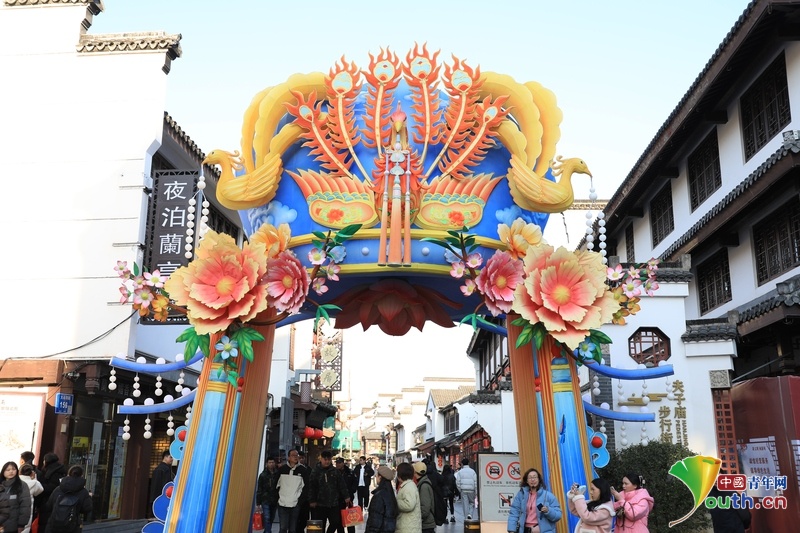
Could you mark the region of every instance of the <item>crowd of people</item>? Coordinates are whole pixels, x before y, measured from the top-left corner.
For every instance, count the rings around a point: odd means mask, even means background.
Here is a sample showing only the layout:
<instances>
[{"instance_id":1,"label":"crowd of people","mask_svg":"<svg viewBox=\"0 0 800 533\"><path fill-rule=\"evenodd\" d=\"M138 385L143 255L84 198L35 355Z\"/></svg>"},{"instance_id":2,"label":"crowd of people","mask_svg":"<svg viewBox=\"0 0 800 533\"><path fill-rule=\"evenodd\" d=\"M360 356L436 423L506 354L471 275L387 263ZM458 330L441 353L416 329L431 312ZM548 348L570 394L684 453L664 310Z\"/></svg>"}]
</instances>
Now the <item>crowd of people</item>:
<instances>
[{"instance_id":1,"label":"crowd of people","mask_svg":"<svg viewBox=\"0 0 800 533\"><path fill-rule=\"evenodd\" d=\"M365 529L367 533L433 533L437 525L455 521L454 499L460 496L465 518L477 517L476 497L478 477L466 458L462 461L460 469L456 472L447 464L440 474L429 459L415 463L401 463L395 470L385 465L375 466L363 456L351 468L342 457L334 458L331 452L323 451L313 469L305 465L299 451L290 450L285 463L280 465L274 457L267 458L265 469L258 476L256 497L265 531L271 532L277 520L279 533L303 533L309 520L320 521L324 533L343 533L346 525L342 523L342 511L357 504L363 511ZM354 533L355 527L347 527L349 533Z\"/></svg>"},{"instance_id":2,"label":"crowd of people","mask_svg":"<svg viewBox=\"0 0 800 533\"><path fill-rule=\"evenodd\" d=\"M457 472L447 463L440 473L430 458L414 463L400 463L395 470L385 465L375 467L364 457L351 469L342 457L334 459L330 451L322 452L318 463L312 469L304 466L299 451L291 450L285 463L279 467L274 458L269 458L265 469L258 478L257 501L262 510L265 532L270 533L277 515L280 533L304 533L308 519L316 520L324 533L344 533L341 511L356 504L364 510L365 533L434 533L437 526L455 522L454 501L460 497L465 521L477 518L477 476L467 459L463 459ZM645 479L637 473L629 473L621 479L621 492L603 478L593 479L587 487L574 483L566 494L567 511L578 518L574 533L648 533L648 517L656 504L645 486ZM542 473L537 468L530 468L522 475L519 490L512 499L507 522L507 533L548 533L556 531L556 524L564 517L559 500L548 488ZM712 513L714 531L744 532L749 525L749 516L741 518L732 511ZM348 527L348 533L355 533L355 527Z\"/></svg>"},{"instance_id":3,"label":"crowd of people","mask_svg":"<svg viewBox=\"0 0 800 533\"><path fill-rule=\"evenodd\" d=\"M49 453L44 456L40 469L34 465L35 455L27 450L21 454L19 463L9 461L2 466L2 483L0 483L0 533L21 533L38 532L49 533L60 531L75 533L81 530L81 516L92 512L92 495L86 490L83 468L79 466L72 466L68 470L60 463L57 454Z\"/></svg>"}]
</instances>

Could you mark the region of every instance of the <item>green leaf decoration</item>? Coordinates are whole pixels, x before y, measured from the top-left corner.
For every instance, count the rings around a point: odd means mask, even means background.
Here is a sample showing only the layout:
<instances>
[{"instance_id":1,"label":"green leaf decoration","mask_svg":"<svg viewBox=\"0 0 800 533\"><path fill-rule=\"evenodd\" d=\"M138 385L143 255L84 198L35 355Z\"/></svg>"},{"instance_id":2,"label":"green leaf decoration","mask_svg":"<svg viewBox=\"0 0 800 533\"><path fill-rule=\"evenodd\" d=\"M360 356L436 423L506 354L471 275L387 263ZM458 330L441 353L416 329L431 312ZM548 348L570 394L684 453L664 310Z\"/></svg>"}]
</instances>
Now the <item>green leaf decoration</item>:
<instances>
[{"instance_id":1,"label":"green leaf decoration","mask_svg":"<svg viewBox=\"0 0 800 533\"><path fill-rule=\"evenodd\" d=\"M198 338L199 348L203 354L208 358L210 354L210 334L205 334L197 337Z\"/></svg>"},{"instance_id":2,"label":"green leaf decoration","mask_svg":"<svg viewBox=\"0 0 800 533\"><path fill-rule=\"evenodd\" d=\"M600 344L596 343L594 343L594 348L592 352L592 357L597 363L601 363L602 359L602 352L600 346Z\"/></svg>"},{"instance_id":3,"label":"green leaf decoration","mask_svg":"<svg viewBox=\"0 0 800 533\"><path fill-rule=\"evenodd\" d=\"M461 233L460 231L452 230L448 230L447 233L453 237L454 237L460 241L461 237Z\"/></svg>"},{"instance_id":4,"label":"green leaf decoration","mask_svg":"<svg viewBox=\"0 0 800 533\"><path fill-rule=\"evenodd\" d=\"M474 236L468 236L464 241L465 248L466 247L470 247L474 245L475 245L476 241Z\"/></svg>"},{"instance_id":5,"label":"green leaf decoration","mask_svg":"<svg viewBox=\"0 0 800 533\"><path fill-rule=\"evenodd\" d=\"M520 317L512 321L512 325L520 327L524 327L531 324L524 318Z\"/></svg>"},{"instance_id":6,"label":"green leaf decoration","mask_svg":"<svg viewBox=\"0 0 800 533\"><path fill-rule=\"evenodd\" d=\"M536 347L537 350L541 350L543 343L545 337L547 333L543 325L539 321L536 325L532 326L533 330L533 335Z\"/></svg>"},{"instance_id":7,"label":"green leaf decoration","mask_svg":"<svg viewBox=\"0 0 800 533\"><path fill-rule=\"evenodd\" d=\"M314 236L318 239L322 240L323 241L327 240L327 238L326 234L320 231L313 231L312 234Z\"/></svg>"},{"instance_id":8,"label":"green leaf decoration","mask_svg":"<svg viewBox=\"0 0 800 533\"><path fill-rule=\"evenodd\" d=\"M133 264L133 268L132 273L133 271L134 276L138 276L140 272L140 270L138 264L134 262Z\"/></svg>"},{"instance_id":9,"label":"green leaf decoration","mask_svg":"<svg viewBox=\"0 0 800 533\"><path fill-rule=\"evenodd\" d=\"M341 239L340 242L344 242L343 241L353 237L361 228L363 224L353 224L345 227L340 230L336 233L336 238Z\"/></svg>"},{"instance_id":10,"label":"green leaf decoration","mask_svg":"<svg viewBox=\"0 0 800 533\"><path fill-rule=\"evenodd\" d=\"M461 324L469 322L473 329L474 330L478 330L477 326L478 320L481 318L476 314L474 313L464 316L460 322Z\"/></svg>"},{"instance_id":11,"label":"green leaf decoration","mask_svg":"<svg viewBox=\"0 0 800 533\"><path fill-rule=\"evenodd\" d=\"M479 244L475 244L471 246L469 246L468 251L468 253L472 253L475 250L480 246Z\"/></svg>"},{"instance_id":12,"label":"green leaf decoration","mask_svg":"<svg viewBox=\"0 0 800 533\"><path fill-rule=\"evenodd\" d=\"M318 248L316 249L321 249L324 247L324 243L325 242L314 239L312 242L313 247Z\"/></svg>"},{"instance_id":13,"label":"green leaf decoration","mask_svg":"<svg viewBox=\"0 0 800 533\"><path fill-rule=\"evenodd\" d=\"M533 337L534 329L529 323L526 323L523 328L518 337L516 343L516 347L519 348L531 342Z\"/></svg>"},{"instance_id":14,"label":"green leaf decoration","mask_svg":"<svg viewBox=\"0 0 800 533\"><path fill-rule=\"evenodd\" d=\"M461 246L461 242L460 238L449 237L445 237L445 242L447 242L449 246L453 246L456 249L460 250Z\"/></svg>"},{"instance_id":15,"label":"green leaf decoration","mask_svg":"<svg viewBox=\"0 0 800 533\"><path fill-rule=\"evenodd\" d=\"M192 326L183 331L176 340L178 343L182 342L186 343L184 349L184 359L186 363L194 356L198 349L199 345L199 339L194 327Z\"/></svg>"},{"instance_id":16,"label":"green leaf decoration","mask_svg":"<svg viewBox=\"0 0 800 533\"><path fill-rule=\"evenodd\" d=\"M233 388L238 388L238 384L237 380L238 376L235 372L228 372L227 378L229 383L230 383Z\"/></svg>"},{"instance_id":17,"label":"green leaf decoration","mask_svg":"<svg viewBox=\"0 0 800 533\"><path fill-rule=\"evenodd\" d=\"M594 343L611 344L613 343L612 339L602 332L598 330L590 329L590 338Z\"/></svg>"}]
</instances>

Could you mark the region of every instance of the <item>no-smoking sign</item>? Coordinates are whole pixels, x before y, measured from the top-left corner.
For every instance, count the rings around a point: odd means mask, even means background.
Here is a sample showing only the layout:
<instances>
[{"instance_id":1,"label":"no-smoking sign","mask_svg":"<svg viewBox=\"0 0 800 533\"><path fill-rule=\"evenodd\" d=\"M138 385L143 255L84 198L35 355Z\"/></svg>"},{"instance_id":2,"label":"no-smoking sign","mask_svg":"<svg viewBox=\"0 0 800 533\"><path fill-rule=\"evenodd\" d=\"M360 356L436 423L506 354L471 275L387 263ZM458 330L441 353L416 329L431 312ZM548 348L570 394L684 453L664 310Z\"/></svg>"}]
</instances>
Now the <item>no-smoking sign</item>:
<instances>
[{"instance_id":1,"label":"no-smoking sign","mask_svg":"<svg viewBox=\"0 0 800 533\"><path fill-rule=\"evenodd\" d=\"M520 467L520 463L516 461L509 464L507 470L509 477L515 480L520 480L521 476Z\"/></svg>"},{"instance_id":2,"label":"no-smoking sign","mask_svg":"<svg viewBox=\"0 0 800 533\"><path fill-rule=\"evenodd\" d=\"M501 478L503 474L503 467L498 461L492 461L487 464L485 470L488 477L493 480L497 480Z\"/></svg>"}]
</instances>

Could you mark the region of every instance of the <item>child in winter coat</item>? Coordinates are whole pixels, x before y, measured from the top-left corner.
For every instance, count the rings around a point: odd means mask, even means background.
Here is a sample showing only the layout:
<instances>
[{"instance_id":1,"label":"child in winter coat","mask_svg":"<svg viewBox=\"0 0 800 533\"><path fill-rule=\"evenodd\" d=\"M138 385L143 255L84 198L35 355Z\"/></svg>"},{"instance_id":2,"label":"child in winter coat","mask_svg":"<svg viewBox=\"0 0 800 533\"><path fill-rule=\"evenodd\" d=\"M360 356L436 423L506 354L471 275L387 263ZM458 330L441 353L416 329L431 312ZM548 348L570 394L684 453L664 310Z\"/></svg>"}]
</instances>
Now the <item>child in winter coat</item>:
<instances>
[{"instance_id":1,"label":"child in winter coat","mask_svg":"<svg viewBox=\"0 0 800 533\"><path fill-rule=\"evenodd\" d=\"M611 488L609 483L603 479L597 478L590 483L589 490L590 500L587 504L584 494L575 486L567 493L569 511L580 519L573 533L611 533L614 509L611 499Z\"/></svg>"}]
</instances>

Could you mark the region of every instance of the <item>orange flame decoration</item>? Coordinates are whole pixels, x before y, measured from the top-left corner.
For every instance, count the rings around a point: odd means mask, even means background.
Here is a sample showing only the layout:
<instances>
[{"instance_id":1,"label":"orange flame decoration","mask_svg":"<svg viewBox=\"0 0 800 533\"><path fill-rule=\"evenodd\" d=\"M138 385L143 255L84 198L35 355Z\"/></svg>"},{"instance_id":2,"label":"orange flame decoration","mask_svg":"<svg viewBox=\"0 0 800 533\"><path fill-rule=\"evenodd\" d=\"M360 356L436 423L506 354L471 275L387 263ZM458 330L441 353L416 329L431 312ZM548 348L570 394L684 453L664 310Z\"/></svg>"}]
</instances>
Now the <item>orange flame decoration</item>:
<instances>
[{"instance_id":1,"label":"orange flame decoration","mask_svg":"<svg viewBox=\"0 0 800 533\"><path fill-rule=\"evenodd\" d=\"M369 127L362 129L363 139L365 146L377 149L380 158L382 147L389 143L390 133L389 115L391 111L394 90L400 81L401 70L398 57L387 48L376 56L370 55L370 62L367 70L362 72L368 84L368 93L366 97L364 122Z\"/></svg>"},{"instance_id":2,"label":"orange flame decoration","mask_svg":"<svg viewBox=\"0 0 800 533\"><path fill-rule=\"evenodd\" d=\"M445 114L445 119L448 131L441 151L424 175L428 177L448 150L459 151L465 145L476 122L476 106L479 96L479 90L482 84L479 66L474 69L453 55L453 66L445 64L445 68L443 80L445 87L451 98Z\"/></svg>"},{"instance_id":3,"label":"orange flame decoration","mask_svg":"<svg viewBox=\"0 0 800 533\"><path fill-rule=\"evenodd\" d=\"M355 161L365 178L367 174L357 157L354 148L361 139L355 124L354 108L355 98L361 87L359 68L352 62L348 63L343 55L341 61L336 63L324 80L327 90L327 97L330 103L327 122L328 131L331 147L340 153L345 152L350 154L350 162Z\"/></svg>"},{"instance_id":4,"label":"orange flame decoration","mask_svg":"<svg viewBox=\"0 0 800 533\"><path fill-rule=\"evenodd\" d=\"M440 163L441 177L451 176L457 180L463 179L470 168L478 164L484 159L487 149L493 145L493 138L497 133L493 130L508 114L509 110L501 107L508 100L508 96L499 96L492 104L491 97L487 96L484 101L476 106L476 123L474 127L474 135L469 143L464 148L457 152L451 150Z\"/></svg>"},{"instance_id":5,"label":"orange flame decoration","mask_svg":"<svg viewBox=\"0 0 800 533\"><path fill-rule=\"evenodd\" d=\"M424 161L429 143L435 145L440 143L444 132L444 125L441 121L443 111L439 109L440 105L439 92L436 88L441 66L436 62L440 51L436 51L431 57L424 43L421 51L416 43L414 50L409 52L406 57L406 63L403 67L405 78L411 91L413 117L416 123L413 138L415 143L424 143L420 160Z\"/></svg>"},{"instance_id":6,"label":"orange flame decoration","mask_svg":"<svg viewBox=\"0 0 800 533\"><path fill-rule=\"evenodd\" d=\"M291 91L292 95L298 100L296 105L285 103L288 112L295 117L295 123L305 129L301 136L307 141L302 145L311 149L310 154L316 156L316 160L322 162L322 167L340 176L348 176L355 179L349 169L354 159L347 159L345 154L341 153L335 148L328 145L326 134L326 125L327 117L321 114L322 103L317 101L316 91L312 91L306 99L300 91Z\"/></svg>"}]
</instances>

